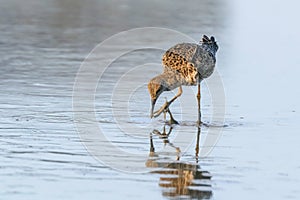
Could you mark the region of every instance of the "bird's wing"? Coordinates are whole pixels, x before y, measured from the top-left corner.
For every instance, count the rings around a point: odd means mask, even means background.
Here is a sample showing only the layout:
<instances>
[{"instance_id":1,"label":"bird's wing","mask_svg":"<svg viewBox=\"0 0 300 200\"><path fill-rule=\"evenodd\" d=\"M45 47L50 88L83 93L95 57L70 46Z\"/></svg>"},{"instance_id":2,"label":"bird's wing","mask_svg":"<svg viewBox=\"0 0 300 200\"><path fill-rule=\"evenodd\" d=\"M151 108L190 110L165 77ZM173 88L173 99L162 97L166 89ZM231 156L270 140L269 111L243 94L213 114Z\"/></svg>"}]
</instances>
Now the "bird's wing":
<instances>
[{"instance_id":1,"label":"bird's wing","mask_svg":"<svg viewBox=\"0 0 300 200\"><path fill-rule=\"evenodd\" d=\"M210 76L213 72L215 67L216 60L214 55L200 46L199 45L190 61L196 67L198 72L202 78L206 78Z\"/></svg>"},{"instance_id":2,"label":"bird's wing","mask_svg":"<svg viewBox=\"0 0 300 200\"><path fill-rule=\"evenodd\" d=\"M181 84L188 85L195 85L197 82L197 75L198 71L194 64L193 59L197 49L198 44L188 43L182 43L174 46L168 50L167 50L163 56L162 60L165 70L170 70L174 71L178 73L184 78L185 82Z\"/></svg>"}]
</instances>

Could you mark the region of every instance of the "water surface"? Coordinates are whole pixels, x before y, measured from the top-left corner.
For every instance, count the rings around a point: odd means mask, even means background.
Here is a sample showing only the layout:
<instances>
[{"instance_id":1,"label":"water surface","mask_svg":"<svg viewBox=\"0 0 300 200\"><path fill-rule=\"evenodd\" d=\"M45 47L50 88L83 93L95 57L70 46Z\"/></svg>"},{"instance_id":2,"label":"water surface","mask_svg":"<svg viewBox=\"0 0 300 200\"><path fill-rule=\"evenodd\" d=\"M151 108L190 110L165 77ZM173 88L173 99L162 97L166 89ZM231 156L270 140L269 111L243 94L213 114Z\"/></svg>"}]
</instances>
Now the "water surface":
<instances>
[{"instance_id":1,"label":"water surface","mask_svg":"<svg viewBox=\"0 0 300 200\"><path fill-rule=\"evenodd\" d=\"M0 92L0 149L0 189L0 196L5 199L84 199L118 199L122 198L139 199L185 198L208 199L299 199L300 162L297 156L299 149L298 123L300 118L298 81L299 67L299 29L296 25L299 18L296 2L250 1L235 1L229 4L224 1L186 1L182 2L160 1L145 2L135 1L88 1L48 0L44 2L11 0L0 2ZM204 33L216 36L220 47L217 57L217 68L222 78L226 96L226 109L225 122L217 125L224 126L222 136L209 156L199 159L197 147L207 135L209 127L203 125L200 130L194 126L196 102L194 96L190 97L188 109L180 110L180 100L172 106L172 112L182 125L171 128L164 125L162 118L152 121L148 118L149 102L146 85L136 86L134 80L142 82L144 75L122 79L126 82L111 103L111 93L120 75L133 67L153 60L156 65L148 67L147 76L153 76L161 72L160 60L163 51L155 49L135 51L116 60L100 80L95 95L95 111L99 125L112 143L131 153L139 152L146 157L144 161L137 159L136 165L145 169L145 173L135 173L116 170L96 159L88 152L76 129L72 104L73 87L77 71L84 59L95 46L112 35L133 28L148 26L162 27L177 30L198 41ZM133 124L142 130L135 137L121 132L111 111L113 107L118 114L124 99L118 98L126 94L126 88L136 88L131 95L128 107L129 118L120 114L116 115L119 122ZM212 115L211 95L204 81L202 93L202 105L203 121L210 124ZM119 50L116 45L107 51L103 58ZM195 89L185 87L183 95L189 96ZM166 43L167 39L155 37L148 44L161 40ZM193 140L175 140L178 135ZM103 152L103 155L112 156L113 152ZM173 94L167 92L166 97L170 98ZM182 112L186 118L180 118ZM119 157L111 157L117 161ZM131 163L135 162L130 156Z\"/></svg>"}]
</instances>

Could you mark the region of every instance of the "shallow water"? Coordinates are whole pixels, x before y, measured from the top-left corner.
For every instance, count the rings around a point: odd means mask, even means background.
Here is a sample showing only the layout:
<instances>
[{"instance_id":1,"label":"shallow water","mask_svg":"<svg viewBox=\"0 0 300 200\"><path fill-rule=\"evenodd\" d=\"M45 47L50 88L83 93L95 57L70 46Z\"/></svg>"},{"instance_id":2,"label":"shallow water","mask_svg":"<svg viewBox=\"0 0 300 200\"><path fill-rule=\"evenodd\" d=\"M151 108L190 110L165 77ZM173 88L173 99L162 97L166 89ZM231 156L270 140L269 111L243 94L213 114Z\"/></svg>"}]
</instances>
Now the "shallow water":
<instances>
[{"instance_id":1,"label":"shallow water","mask_svg":"<svg viewBox=\"0 0 300 200\"><path fill-rule=\"evenodd\" d=\"M0 191L1 199L61 199L66 198L79 199L120 198L135 199L189 198L204 199L300 199L300 162L297 156L299 136L297 129L300 117L298 78L300 62L298 52L300 29L296 26L299 16L295 2L282 3L270 1L235 1L228 5L222 1L146 2L134 1L121 3L113 1L62 1L50 0L42 1L0 1L0 69L0 118L1 122L0 133ZM223 105L214 103L214 87L219 84L218 79L211 78L202 83L202 109L203 121L209 125L196 128L196 88L185 87L182 97L172 105L172 112L181 125L172 127L164 125L162 118L149 120L149 98L146 84L149 78L161 73L160 61L163 50L182 40L185 36L142 34L140 39L128 44L134 36L115 41L114 45L106 45L105 52L92 61L95 71L83 71L83 88L92 82L92 78L99 78L95 88L86 92L93 92L95 101L91 111L84 100L74 109L74 85L82 62L96 45L116 33L138 27L154 27L171 28L197 40L205 33L216 36L220 49L217 56L217 71L222 79L225 95L225 108L224 123L221 118L214 122L214 108L222 111ZM158 46L163 48L139 49L117 57L100 77L98 71L108 58L124 49L131 49L141 45ZM80 132L85 127L87 133L94 131L87 128L94 121L75 117L81 113L85 116L94 116L98 127L105 137L90 138ZM207 157L200 156L205 149L207 138L220 129L223 136L215 135L216 145ZM174 93L168 92L164 96L170 99ZM165 100L162 96L158 104L163 104Z\"/></svg>"}]
</instances>

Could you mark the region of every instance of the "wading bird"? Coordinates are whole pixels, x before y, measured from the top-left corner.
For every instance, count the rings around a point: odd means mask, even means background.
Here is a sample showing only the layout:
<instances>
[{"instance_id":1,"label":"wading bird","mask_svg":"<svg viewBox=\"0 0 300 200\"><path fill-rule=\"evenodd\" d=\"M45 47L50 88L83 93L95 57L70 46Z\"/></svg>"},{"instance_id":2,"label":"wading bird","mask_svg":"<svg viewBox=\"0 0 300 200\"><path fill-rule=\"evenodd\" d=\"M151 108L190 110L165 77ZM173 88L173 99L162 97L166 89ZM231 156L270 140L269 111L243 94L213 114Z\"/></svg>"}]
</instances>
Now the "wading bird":
<instances>
[{"instance_id":1,"label":"wading bird","mask_svg":"<svg viewBox=\"0 0 300 200\"><path fill-rule=\"evenodd\" d=\"M151 109L150 118L157 117L164 111L164 117L168 112L171 120L170 123L178 123L173 117L168 107L182 94L182 85L189 86L194 86L198 84L198 92L197 96L198 104L198 125L202 124L201 123L200 98L200 82L205 78L209 77L213 72L215 67L216 59L216 53L218 49L218 46L213 36L209 37L204 35L199 43L200 44L188 43L181 43L174 46L167 50L163 56L162 61L164 68L163 73L157 76L150 80L148 84L148 88L151 98ZM155 103L162 92L166 91L170 91L179 87L178 92L168 103L168 101L158 110L154 112Z\"/></svg>"}]
</instances>

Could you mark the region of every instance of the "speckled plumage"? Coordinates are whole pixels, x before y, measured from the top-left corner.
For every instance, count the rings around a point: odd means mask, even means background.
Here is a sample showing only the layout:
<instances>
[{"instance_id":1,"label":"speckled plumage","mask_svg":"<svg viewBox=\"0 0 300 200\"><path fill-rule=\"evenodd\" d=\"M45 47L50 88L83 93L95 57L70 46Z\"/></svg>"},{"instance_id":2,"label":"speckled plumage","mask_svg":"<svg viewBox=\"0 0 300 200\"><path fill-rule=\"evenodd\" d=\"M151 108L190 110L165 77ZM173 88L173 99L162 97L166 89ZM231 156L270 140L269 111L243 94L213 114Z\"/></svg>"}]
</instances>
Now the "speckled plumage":
<instances>
[{"instance_id":1,"label":"speckled plumage","mask_svg":"<svg viewBox=\"0 0 300 200\"><path fill-rule=\"evenodd\" d=\"M216 59L215 55L218 49L218 46L215 41L214 37L209 38L205 35L204 35L200 44L188 43L181 43L174 46L169 49L165 53L162 58L162 63L164 67L163 73L151 79L148 85L149 92L152 100L152 116L153 114L153 106L160 94L164 91L169 91L174 89L183 85L195 85L200 84L201 80L210 76L213 72L215 67ZM175 98L175 99L182 94L180 92Z\"/></svg>"},{"instance_id":2,"label":"speckled plumage","mask_svg":"<svg viewBox=\"0 0 300 200\"><path fill-rule=\"evenodd\" d=\"M191 43L182 43L176 45L168 50L166 52L163 56L162 60L164 67L164 72L169 71L173 71L180 74L184 77L185 82L182 82L182 85L196 85L199 72L201 79L206 78L210 76L213 72L215 65L216 59L214 53L207 51L204 44L200 45Z\"/></svg>"},{"instance_id":3,"label":"speckled plumage","mask_svg":"<svg viewBox=\"0 0 300 200\"><path fill-rule=\"evenodd\" d=\"M178 44L166 51L162 59L162 63L164 67L164 73L169 73L171 72L180 74L182 77L181 85L195 85L197 82L197 70L194 66L192 62L190 62L197 48L197 44L185 43L181 43L183 44Z\"/></svg>"}]
</instances>

